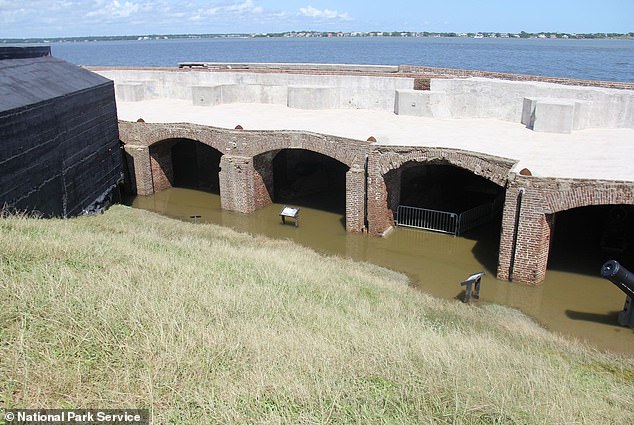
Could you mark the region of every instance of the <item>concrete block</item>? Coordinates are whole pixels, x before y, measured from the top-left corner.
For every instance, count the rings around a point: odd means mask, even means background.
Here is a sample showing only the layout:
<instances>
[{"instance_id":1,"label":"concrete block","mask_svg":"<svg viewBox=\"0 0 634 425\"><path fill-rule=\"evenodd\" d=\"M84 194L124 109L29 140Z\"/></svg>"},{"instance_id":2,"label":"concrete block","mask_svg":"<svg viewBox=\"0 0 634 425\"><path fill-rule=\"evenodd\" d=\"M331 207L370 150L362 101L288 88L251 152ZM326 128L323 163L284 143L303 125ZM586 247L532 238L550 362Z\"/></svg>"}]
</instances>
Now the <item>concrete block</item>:
<instances>
[{"instance_id":1,"label":"concrete block","mask_svg":"<svg viewBox=\"0 0 634 425\"><path fill-rule=\"evenodd\" d=\"M192 101L194 105L203 106L213 106L218 105L222 103L222 86L216 86L194 85L192 88Z\"/></svg>"},{"instance_id":2,"label":"concrete block","mask_svg":"<svg viewBox=\"0 0 634 425\"><path fill-rule=\"evenodd\" d=\"M450 113L447 107L443 102L445 98L446 94L440 91L425 91L408 89L404 90L396 90L394 113L398 115L404 115L439 118L446 118L450 117Z\"/></svg>"},{"instance_id":3,"label":"concrete block","mask_svg":"<svg viewBox=\"0 0 634 425\"><path fill-rule=\"evenodd\" d=\"M143 83L139 82L123 82L115 84L115 95L117 100L120 101L132 102L141 101L145 100L145 88Z\"/></svg>"},{"instance_id":4,"label":"concrete block","mask_svg":"<svg viewBox=\"0 0 634 425\"><path fill-rule=\"evenodd\" d=\"M334 109L338 108L340 104L339 100L340 96L339 89L335 87L296 86L288 86L288 95L287 106L291 108L304 109Z\"/></svg>"},{"instance_id":5,"label":"concrete block","mask_svg":"<svg viewBox=\"0 0 634 425\"><path fill-rule=\"evenodd\" d=\"M523 105L521 117L521 123L525 125L527 128L532 129L534 122L534 116L536 104L539 99L530 97L525 97L523 100Z\"/></svg>"},{"instance_id":6,"label":"concrete block","mask_svg":"<svg viewBox=\"0 0 634 425\"><path fill-rule=\"evenodd\" d=\"M550 100L548 101L538 101L535 106L533 125L533 130L539 132L562 133L571 133L573 127L574 107L574 102L564 101L556 101Z\"/></svg>"},{"instance_id":7,"label":"concrete block","mask_svg":"<svg viewBox=\"0 0 634 425\"><path fill-rule=\"evenodd\" d=\"M521 123L525 125L530 129L539 132L564 133L569 133L574 129L582 128L586 120L582 119L584 109L587 110L588 106L588 102L578 101L571 99L539 98L525 97L523 100L523 105L521 117Z\"/></svg>"},{"instance_id":8,"label":"concrete block","mask_svg":"<svg viewBox=\"0 0 634 425\"><path fill-rule=\"evenodd\" d=\"M593 127L593 121L594 115L592 109L592 101L575 100L574 103L573 130L580 130Z\"/></svg>"}]
</instances>

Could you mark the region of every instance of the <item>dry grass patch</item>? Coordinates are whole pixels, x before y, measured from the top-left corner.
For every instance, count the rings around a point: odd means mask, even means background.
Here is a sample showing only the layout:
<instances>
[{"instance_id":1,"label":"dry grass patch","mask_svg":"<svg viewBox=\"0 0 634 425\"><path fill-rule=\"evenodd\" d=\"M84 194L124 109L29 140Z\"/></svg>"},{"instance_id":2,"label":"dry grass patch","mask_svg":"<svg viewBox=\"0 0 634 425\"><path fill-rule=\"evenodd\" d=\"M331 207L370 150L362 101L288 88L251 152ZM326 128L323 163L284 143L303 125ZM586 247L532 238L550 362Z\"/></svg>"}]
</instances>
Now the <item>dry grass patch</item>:
<instances>
[{"instance_id":1,"label":"dry grass patch","mask_svg":"<svg viewBox=\"0 0 634 425\"><path fill-rule=\"evenodd\" d=\"M156 423L439 423L593 424L634 422L634 358L599 353L546 332L517 311L492 305L475 308L433 298L409 287L404 276L379 267L321 255L291 243L241 234L217 226L182 223L139 210L116 206L104 215L66 220L40 220L13 216L0 220L0 295L4 305L0 312L0 395L4 407L148 407Z\"/></svg>"}]
</instances>

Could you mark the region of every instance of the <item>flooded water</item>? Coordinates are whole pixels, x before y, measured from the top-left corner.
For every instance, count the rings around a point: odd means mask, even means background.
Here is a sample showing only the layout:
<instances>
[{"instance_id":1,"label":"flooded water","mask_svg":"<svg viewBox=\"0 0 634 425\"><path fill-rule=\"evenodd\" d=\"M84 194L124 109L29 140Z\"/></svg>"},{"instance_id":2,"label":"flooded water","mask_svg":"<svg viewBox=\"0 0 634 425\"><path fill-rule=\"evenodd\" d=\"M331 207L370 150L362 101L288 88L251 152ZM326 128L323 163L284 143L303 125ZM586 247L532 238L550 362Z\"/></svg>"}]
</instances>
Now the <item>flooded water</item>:
<instances>
[{"instance_id":1,"label":"flooded water","mask_svg":"<svg viewBox=\"0 0 634 425\"><path fill-rule=\"evenodd\" d=\"M192 216L202 216L197 220L229 227L238 231L291 240L320 252L369 262L402 272L410 276L413 285L435 296L450 299L462 299L463 289L459 283L472 273L480 271L487 272L482 281L480 302L504 304L522 311L550 330L585 341L599 349L634 354L634 330L616 325L616 315L623 307L625 295L610 282L597 276L601 265L597 265L596 275L549 270L542 286L533 287L496 280L495 275L497 260L499 224L481 228L475 233L463 237L399 228L382 238L345 233L343 215L302 207L299 216L299 227L295 227L290 219L285 226L278 217L283 205L274 204L248 215L221 210L218 195L188 189L174 188L149 196L137 197L131 202L131 206L157 212L178 219L193 221Z\"/></svg>"}]
</instances>

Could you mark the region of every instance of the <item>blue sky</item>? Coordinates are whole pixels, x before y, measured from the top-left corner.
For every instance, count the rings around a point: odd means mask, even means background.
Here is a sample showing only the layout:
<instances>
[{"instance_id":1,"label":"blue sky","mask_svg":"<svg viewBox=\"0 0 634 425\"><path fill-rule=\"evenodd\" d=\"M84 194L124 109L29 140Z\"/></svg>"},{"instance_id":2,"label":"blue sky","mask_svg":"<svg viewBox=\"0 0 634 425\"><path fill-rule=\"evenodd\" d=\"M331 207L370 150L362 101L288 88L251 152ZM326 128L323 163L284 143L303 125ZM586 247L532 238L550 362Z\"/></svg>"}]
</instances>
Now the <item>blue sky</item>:
<instances>
[{"instance_id":1,"label":"blue sky","mask_svg":"<svg viewBox=\"0 0 634 425\"><path fill-rule=\"evenodd\" d=\"M238 33L279 32L296 30L345 31L367 31L496 32L543 31L579 33L594 32L634 32L634 0L402 0L359 0L341 1L317 0L118 0L0 0L0 38L47 37L101 35L126 35L178 33Z\"/></svg>"}]
</instances>

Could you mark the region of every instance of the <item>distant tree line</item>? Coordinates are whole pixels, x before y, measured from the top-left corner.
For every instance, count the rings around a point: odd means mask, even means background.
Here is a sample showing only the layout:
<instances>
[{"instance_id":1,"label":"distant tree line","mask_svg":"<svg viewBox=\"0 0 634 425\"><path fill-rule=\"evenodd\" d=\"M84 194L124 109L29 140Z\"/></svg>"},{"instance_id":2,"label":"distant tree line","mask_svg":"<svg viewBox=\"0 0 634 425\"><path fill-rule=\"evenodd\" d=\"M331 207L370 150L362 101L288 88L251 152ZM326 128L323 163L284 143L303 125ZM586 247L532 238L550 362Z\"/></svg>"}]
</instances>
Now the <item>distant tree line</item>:
<instances>
[{"instance_id":1,"label":"distant tree line","mask_svg":"<svg viewBox=\"0 0 634 425\"><path fill-rule=\"evenodd\" d=\"M624 33L575 33L541 32L535 33L522 31L518 33L505 33L484 31L475 33L471 32L463 33L445 32L379 31L357 32L321 31L286 31L288 32L264 33L241 33L219 34L161 34L139 35L97 36L37 38L10 38L0 39L0 43L39 43L62 42L109 41L134 40L196 39L211 38L233 38L302 37L426 37L457 37L480 38L552 38L575 39L610 39L621 38L634 39L634 32Z\"/></svg>"}]
</instances>

